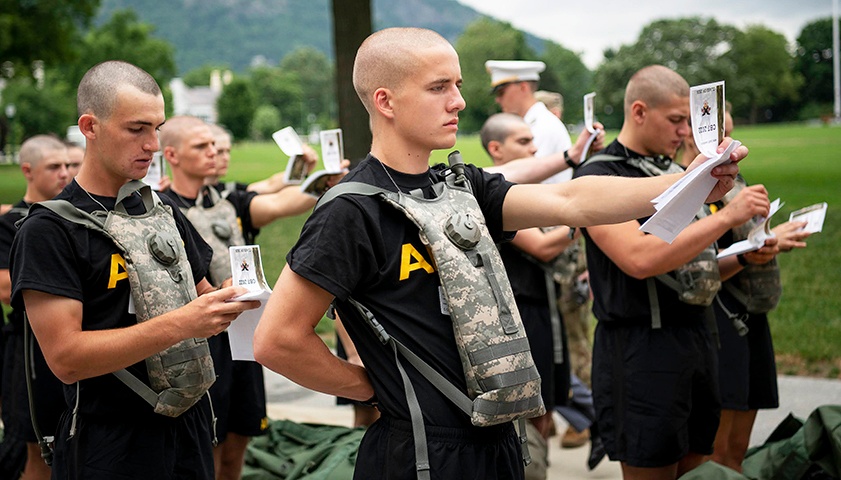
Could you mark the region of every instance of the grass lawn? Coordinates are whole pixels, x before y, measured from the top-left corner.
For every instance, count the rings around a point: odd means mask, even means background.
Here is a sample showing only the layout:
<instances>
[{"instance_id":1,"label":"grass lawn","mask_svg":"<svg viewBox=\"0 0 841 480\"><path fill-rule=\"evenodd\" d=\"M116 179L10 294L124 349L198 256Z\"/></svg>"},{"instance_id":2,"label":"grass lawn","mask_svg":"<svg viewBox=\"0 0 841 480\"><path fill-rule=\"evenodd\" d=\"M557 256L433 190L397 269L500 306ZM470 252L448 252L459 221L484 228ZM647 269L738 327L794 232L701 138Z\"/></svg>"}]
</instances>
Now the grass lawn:
<instances>
[{"instance_id":1,"label":"grass lawn","mask_svg":"<svg viewBox=\"0 0 841 480\"><path fill-rule=\"evenodd\" d=\"M841 296L838 291L841 281L841 228L841 128L800 125L772 125L768 126L738 126L734 135L751 148L751 155L742 165L742 172L749 182L766 184L772 199L779 197L786 203L771 223L775 224L785 221L791 211L815 203L826 201L829 205L823 232L814 235L808 240L809 248L780 256L784 295L779 307L770 316L780 373L841 378ZM239 143L233 147L229 178L245 182L260 180L285 167L286 158L273 143ZM259 238L267 276L273 285L285 262L284 256L294 243L306 218L302 215L276 222L262 229ZM0 203L16 202L24 192L24 180L16 166L0 166ZM484 166L491 164L476 135L460 137L455 148L460 150L466 162ZM446 162L446 151L433 153L432 163ZM320 329L331 330L329 323L323 323ZM608 133L608 139L615 138L616 131Z\"/></svg>"}]
</instances>

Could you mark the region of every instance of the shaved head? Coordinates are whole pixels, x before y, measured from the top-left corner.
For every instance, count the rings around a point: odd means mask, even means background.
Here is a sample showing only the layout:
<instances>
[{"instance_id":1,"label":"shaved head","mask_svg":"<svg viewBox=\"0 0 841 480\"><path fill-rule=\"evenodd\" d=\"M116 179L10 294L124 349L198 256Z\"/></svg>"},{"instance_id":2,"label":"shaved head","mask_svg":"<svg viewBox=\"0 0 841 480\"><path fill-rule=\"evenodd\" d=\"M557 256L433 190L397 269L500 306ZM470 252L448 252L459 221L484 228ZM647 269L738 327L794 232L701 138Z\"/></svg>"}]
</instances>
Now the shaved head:
<instances>
[{"instance_id":1,"label":"shaved head","mask_svg":"<svg viewBox=\"0 0 841 480\"><path fill-rule=\"evenodd\" d=\"M79 115L92 114L104 120L111 115L118 92L125 86L130 86L144 93L155 95L161 95L161 90L154 78L143 70L129 63L121 61L107 61L98 64L91 68L84 76L79 85L77 95L77 107Z\"/></svg>"},{"instance_id":2,"label":"shaved head","mask_svg":"<svg viewBox=\"0 0 841 480\"><path fill-rule=\"evenodd\" d=\"M37 167L48 154L57 151L66 151L66 147L63 142L54 136L46 135L36 135L26 140L21 146L19 153L19 162L22 164L27 163L33 168Z\"/></svg>"},{"instance_id":3,"label":"shaved head","mask_svg":"<svg viewBox=\"0 0 841 480\"><path fill-rule=\"evenodd\" d=\"M358 95L369 114L373 112L372 93L380 88L396 89L407 76L416 68L417 60L422 50L444 46L452 47L447 40L432 30L416 28L390 28L376 32L368 37L358 49L353 68L353 84Z\"/></svg>"},{"instance_id":4,"label":"shaved head","mask_svg":"<svg viewBox=\"0 0 841 480\"><path fill-rule=\"evenodd\" d=\"M495 141L503 143L510 134L514 128L523 125L527 125L521 116L509 113L498 113L489 117L484 124L480 132L480 137L482 145L489 154L488 146L491 141Z\"/></svg>"},{"instance_id":5,"label":"shaved head","mask_svg":"<svg viewBox=\"0 0 841 480\"><path fill-rule=\"evenodd\" d=\"M176 116L169 119L161 126L159 136L160 146L162 150L167 147L178 147L185 139L191 129L197 126L209 126L204 121L196 117L190 116Z\"/></svg>"},{"instance_id":6,"label":"shaved head","mask_svg":"<svg viewBox=\"0 0 841 480\"><path fill-rule=\"evenodd\" d=\"M636 101L642 101L650 108L656 108L663 104L670 102L675 97L689 97L689 86L685 79L676 72L664 66L658 65L651 65L636 72L631 78L627 84L624 101L624 110L626 118L631 116L630 107Z\"/></svg>"}]
</instances>

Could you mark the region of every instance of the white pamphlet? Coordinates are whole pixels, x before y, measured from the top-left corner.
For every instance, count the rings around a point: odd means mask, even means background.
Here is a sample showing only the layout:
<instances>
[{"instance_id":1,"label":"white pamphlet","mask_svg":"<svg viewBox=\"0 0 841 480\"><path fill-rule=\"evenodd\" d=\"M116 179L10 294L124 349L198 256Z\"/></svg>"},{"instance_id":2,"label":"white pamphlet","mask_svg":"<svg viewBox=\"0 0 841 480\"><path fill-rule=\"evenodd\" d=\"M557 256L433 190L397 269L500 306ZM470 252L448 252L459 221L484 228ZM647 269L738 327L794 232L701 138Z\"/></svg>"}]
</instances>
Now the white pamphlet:
<instances>
[{"instance_id":1,"label":"white pamphlet","mask_svg":"<svg viewBox=\"0 0 841 480\"><path fill-rule=\"evenodd\" d=\"M708 160L698 167L689 172L659 196L652 200L656 211L639 229L652 234L671 244L678 234L689 225L716 184L718 180L711 175L711 171L718 165L729 163L732 152L742 144L734 140L722 154Z\"/></svg>"},{"instance_id":2,"label":"white pamphlet","mask_svg":"<svg viewBox=\"0 0 841 480\"><path fill-rule=\"evenodd\" d=\"M790 214L789 221L795 222L804 221L808 222L806 226L800 230L811 233L821 232L825 217L828 204L823 202L794 211Z\"/></svg>"},{"instance_id":3,"label":"white pamphlet","mask_svg":"<svg viewBox=\"0 0 841 480\"><path fill-rule=\"evenodd\" d=\"M299 184L307 177L306 163L303 154L303 145L293 127L289 126L273 133L272 138L284 154L286 154L289 158L284 176L285 182L289 184Z\"/></svg>"},{"instance_id":4,"label":"white pamphlet","mask_svg":"<svg viewBox=\"0 0 841 480\"><path fill-rule=\"evenodd\" d=\"M592 145L601 130L594 127L594 98L596 95L595 91L590 93L585 94L583 98L584 104L584 119L585 127L590 134L591 134L583 148L579 162L579 165L585 162L585 161L592 153Z\"/></svg>"},{"instance_id":5,"label":"white pamphlet","mask_svg":"<svg viewBox=\"0 0 841 480\"><path fill-rule=\"evenodd\" d=\"M237 301L257 300L261 301L260 307L242 312L230 325L227 330L229 335L230 347L233 360L254 360L253 345L253 336L267 300L270 296L272 291L265 279L262 264L259 245L229 246L232 275L232 285L244 287L249 291L230 300Z\"/></svg>"},{"instance_id":6,"label":"white pamphlet","mask_svg":"<svg viewBox=\"0 0 841 480\"><path fill-rule=\"evenodd\" d=\"M307 178L301 186L301 190L306 193L319 198L329 187L330 180L336 175L345 172L341 167L344 156L341 129L332 129L320 131L321 152L324 169L314 173Z\"/></svg>"},{"instance_id":7,"label":"white pamphlet","mask_svg":"<svg viewBox=\"0 0 841 480\"><path fill-rule=\"evenodd\" d=\"M344 156L342 138L342 129L332 129L330 130L324 130L320 131L321 150L323 164L326 171L335 173L341 171L341 166Z\"/></svg>"},{"instance_id":8,"label":"white pamphlet","mask_svg":"<svg viewBox=\"0 0 841 480\"><path fill-rule=\"evenodd\" d=\"M146 175L142 180L143 182L152 187L153 190L160 190L160 184L161 180L166 174L166 162L162 155L162 152L159 151L154 153Z\"/></svg>"},{"instance_id":9,"label":"white pamphlet","mask_svg":"<svg viewBox=\"0 0 841 480\"><path fill-rule=\"evenodd\" d=\"M757 250L763 247L766 239L775 236L770 227L770 218L784 205L778 198L771 203L769 213L760 223L749 232L747 239L735 243L718 253L717 258L721 259L725 257Z\"/></svg>"},{"instance_id":10,"label":"white pamphlet","mask_svg":"<svg viewBox=\"0 0 841 480\"><path fill-rule=\"evenodd\" d=\"M725 114L724 91L724 81L720 81L697 86L690 87L690 115L693 138L699 151L708 158L718 157L716 150L724 137L724 118Z\"/></svg>"}]
</instances>

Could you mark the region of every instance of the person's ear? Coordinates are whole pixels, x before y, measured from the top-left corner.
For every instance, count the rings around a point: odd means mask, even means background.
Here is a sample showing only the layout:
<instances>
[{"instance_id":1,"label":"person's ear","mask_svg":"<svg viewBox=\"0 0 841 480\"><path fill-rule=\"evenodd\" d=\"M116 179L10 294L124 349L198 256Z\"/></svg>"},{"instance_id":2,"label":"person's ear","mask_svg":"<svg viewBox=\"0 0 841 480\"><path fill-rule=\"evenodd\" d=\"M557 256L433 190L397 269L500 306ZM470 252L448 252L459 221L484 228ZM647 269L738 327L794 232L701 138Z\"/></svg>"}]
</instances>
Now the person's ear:
<instances>
[{"instance_id":1,"label":"person's ear","mask_svg":"<svg viewBox=\"0 0 841 480\"><path fill-rule=\"evenodd\" d=\"M162 149L162 155L171 166L177 166L179 162L178 161L175 147L171 146L167 146Z\"/></svg>"},{"instance_id":2,"label":"person's ear","mask_svg":"<svg viewBox=\"0 0 841 480\"><path fill-rule=\"evenodd\" d=\"M374 107L380 114L387 118L394 118L394 110L392 100L392 93L388 88L381 87L373 92Z\"/></svg>"},{"instance_id":3,"label":"person's ear","mask_svg":"<svg viewBox=\"0 0 841 480\"><path fill-rule=\"evenodd\" d=\"M25 162L20 164L21 171L26 179L29 181L33 180L32 179L32 167L30 163L29 162Z\"/></svg>"},{"instance_id":4,"label":"person's ear","mask_svg":"<svg viewBox=\"0 0 841 480\"><path fill-rule=\"evenodd\" d=\"M79 117L78 124L81 133L88 139L95 139L96 135L94 127L98 124L98 119L95 115L91 114L84 114Z\"/></svg>"},{"instance_id":5,"label":"person's ear","mask_svg":"<svg viewBox=\"0 0 841 480\"><path fill-rule=\"evenodd\" d=\"M631 115L635 123L640 124L644 123L648 108L644 101L637 100L632 103L631 108Z\"/></svg>"},{"instance_id":6,"label":"person's ear","mask_svg":"<svg viewBox=\"0 0 841 480\"><path fill-rule=\"evenodd\" d=\"M502 147L502 143L496 140L492 140L488 142L487 149L488 152L495 164L501 156L500 152Z\"/></svg>"}]
</instances>

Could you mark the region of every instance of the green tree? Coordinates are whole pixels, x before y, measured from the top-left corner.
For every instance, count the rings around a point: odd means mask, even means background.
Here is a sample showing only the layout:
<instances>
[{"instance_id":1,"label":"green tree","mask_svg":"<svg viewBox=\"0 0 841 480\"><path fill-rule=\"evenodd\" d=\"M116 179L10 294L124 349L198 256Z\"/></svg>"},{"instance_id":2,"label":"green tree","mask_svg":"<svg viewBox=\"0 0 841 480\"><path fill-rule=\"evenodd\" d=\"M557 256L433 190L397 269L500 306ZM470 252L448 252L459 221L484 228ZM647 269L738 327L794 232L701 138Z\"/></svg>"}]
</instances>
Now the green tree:
<instances>
[{"instance_id":1,"label":"green tree","mask_svg":"<svg viewBox=\"0 0 841 480\"><path fill-rule=\"evenodd\" d=\"M277 67L262 66L250 69L251 83L257 96L261 103L274 106L288 125L292 125L300 134L306 125L303 90L301 81L295 72L282 70Z\"/></svg>"},{"instance_id":2,"label":"green tree","mask_svg":"<svg viewBox=\"0 0 841 480\"><path fill-rule=\"evenodd\" d=\"M215 64L207 64L191 70L182 75L181 78L188 87L210 86L210 78L213 71L216 70L220 72L231 70L231 67L227 65Z\"/></svg>"},{"instance_id":3,"label":"green tree","mask_svg":"<svg viewBox=\"0 0 841 480\"><path fill-rule=\"evenodd\" d=\"M259 141L265 140L271 138L272 133L282 128L282 121L280 112L274 105L260 105L256 110L251 125L251 139Z\"/></svg>"},{"instance_id":4,"label":"green tree","mask_svg":"<svg viewBox=\"0 0 841 480\"><path fill-rule=\"evenodd\" d=\"M75 86L71 86L61 78L54 74L56 69L46 70L43 86L39 89L32 78L24 77L16 77L14 82L10 83L3 92L4 104L14 104L18 112L14 119L15 129L15 138L11 140L18 144L28 138L37 134L52 133L62 138L65 136L67 126L76 123Z\"/></svg>"},{"instance_id":5,"label":"green tree","mask_svg":"<svg viewBox=\"0 0 841 480\"><path fill-rule=\"evenodd\" d=\"M583 95L593 90L593 74L581 61L580 55L558 44L551 42L546 42L546 46L541 58L547 65L547 71L553 73L553 80L556 80L556 85L551 85L542 75L541 80L541 88L559 92L564 96L564 112L563 116L565 123L575 123L583 121Z\"/></svg>"},{"instance_id":6,"label":"green tree","mask_svg":"<svg viewBox=\"0 0 841 480\"><path fill-rule=\"evenodd\" d=\"M21 0L1 0L0 5L0 58L4 62L9 62L18 70L30 67L33 61L41 60L48 66L75 60L78 52L73 48L79 41L79 28L86 28L99 7L100 0L59 0L43 1Z\"/></svg>"},{"instance_id":7,"label":"green tree","mask_svg":"<svg viewBox=\"0 0 841 480\"><path fill-rule=\"evenodd\" d=\"M662 64L678 72L692 85L710 82L724 78L724 73L732 68L722 60L721 55L728 50L738 30L734 27L720 24L714 20L691 17L679 19L657 20L644 27L635 43L621 46L618 51L610 49L605 52L605 60L595 72L596 98L596 113L607 128L617 128L622 125L624 90L627 82L637 70L652 64Z\"/></svg>"},{"instance_id":8,"label":"green tree","mask_svg":"<svg viewBox=\"0 0 841 480\"><path fill-rule=\"evenodd\" d=\"M247 78L235 77L230 84L226 85L217 101L218 123L227 127L235 139L243 139L248 137L252 120L257 107L257 97L254 87Z\"/></svg>"},{"instance_id":9,"label":"green tree","mask_svg":"<svg viewBox=\"0 0 841 480\"><path fill-rule=\"evenodd\" d=\"M455 46L460 58L463 81L462 93L467 105L465 111L460 114L460 130L467 133L478 131L489 116L499 111L490 90L490 77L483 64L488 60L536 60L537 56L527 44L524 34L508 23L497 21L483 16L467 26L464 32L457 40Z\"/></svg>"},{"instance_id":10,"label":"green tree","mask_svg":"<svg viewBox=\"0 0 841 480\"><path fill-rule=\"evenodd\" d=\"M832 23L831 18L823 18L808 24L804 27L797 38L796 69L804 78L804 82L800 91L801 97L808 102L807 109L828 115L832 114L832 105L834 92L833 85L832 44Z\"/></svg>"},{"instance_id":11,"label":"green tree","mask_svg":"<svg viewBox=\"0 0 841 480\"><path fill-rule=\"evenodd\" d=\"M69 69L68 81L75 85L89 68L98 63L108 60L122 60L133 64L143 69L153 76L161 87L166 87L177 71L174 59L174 49L169 42L153 36L155 29L153 25L139 21L136 13L131 10L119 10L114 13L109 21L97 28L91 30L84 36L82 48L80 50L80 61Z\"/></svg>"},{"instance_id":12,"label":"green tree","mask_svg":"<svg viewBox=\"0 0 841 480\"><path fill-rule=\"evenodd\" d=\"M734 117L746 118L751 124L760 121L780 120L791 114L794 104L799 98L798 92L803 82L802 76L794 68L795 60L788 50L788 43L783 35L760 25L754 25L739 33L734 37L731 50L724 55L724 59L733 65L733 69L726 77L726 97L733 103Z\"/></svg>"},{"instance_id":13,"label":"green tree","mask_svg":"<svg viewBox=\"0 0 841 480\"><path fill-rule=\"evenodd\" d=\"M300 47L286 55L280 63L281 72L293 73L298 79L302 95L303 113L305 118L311 115L325 119L330 119L331 113L335 111L335 98L336 92L334 70L326 55L313 47ZM301 127L307 127L308 122Z\"/></svg>"}]
</instances>

